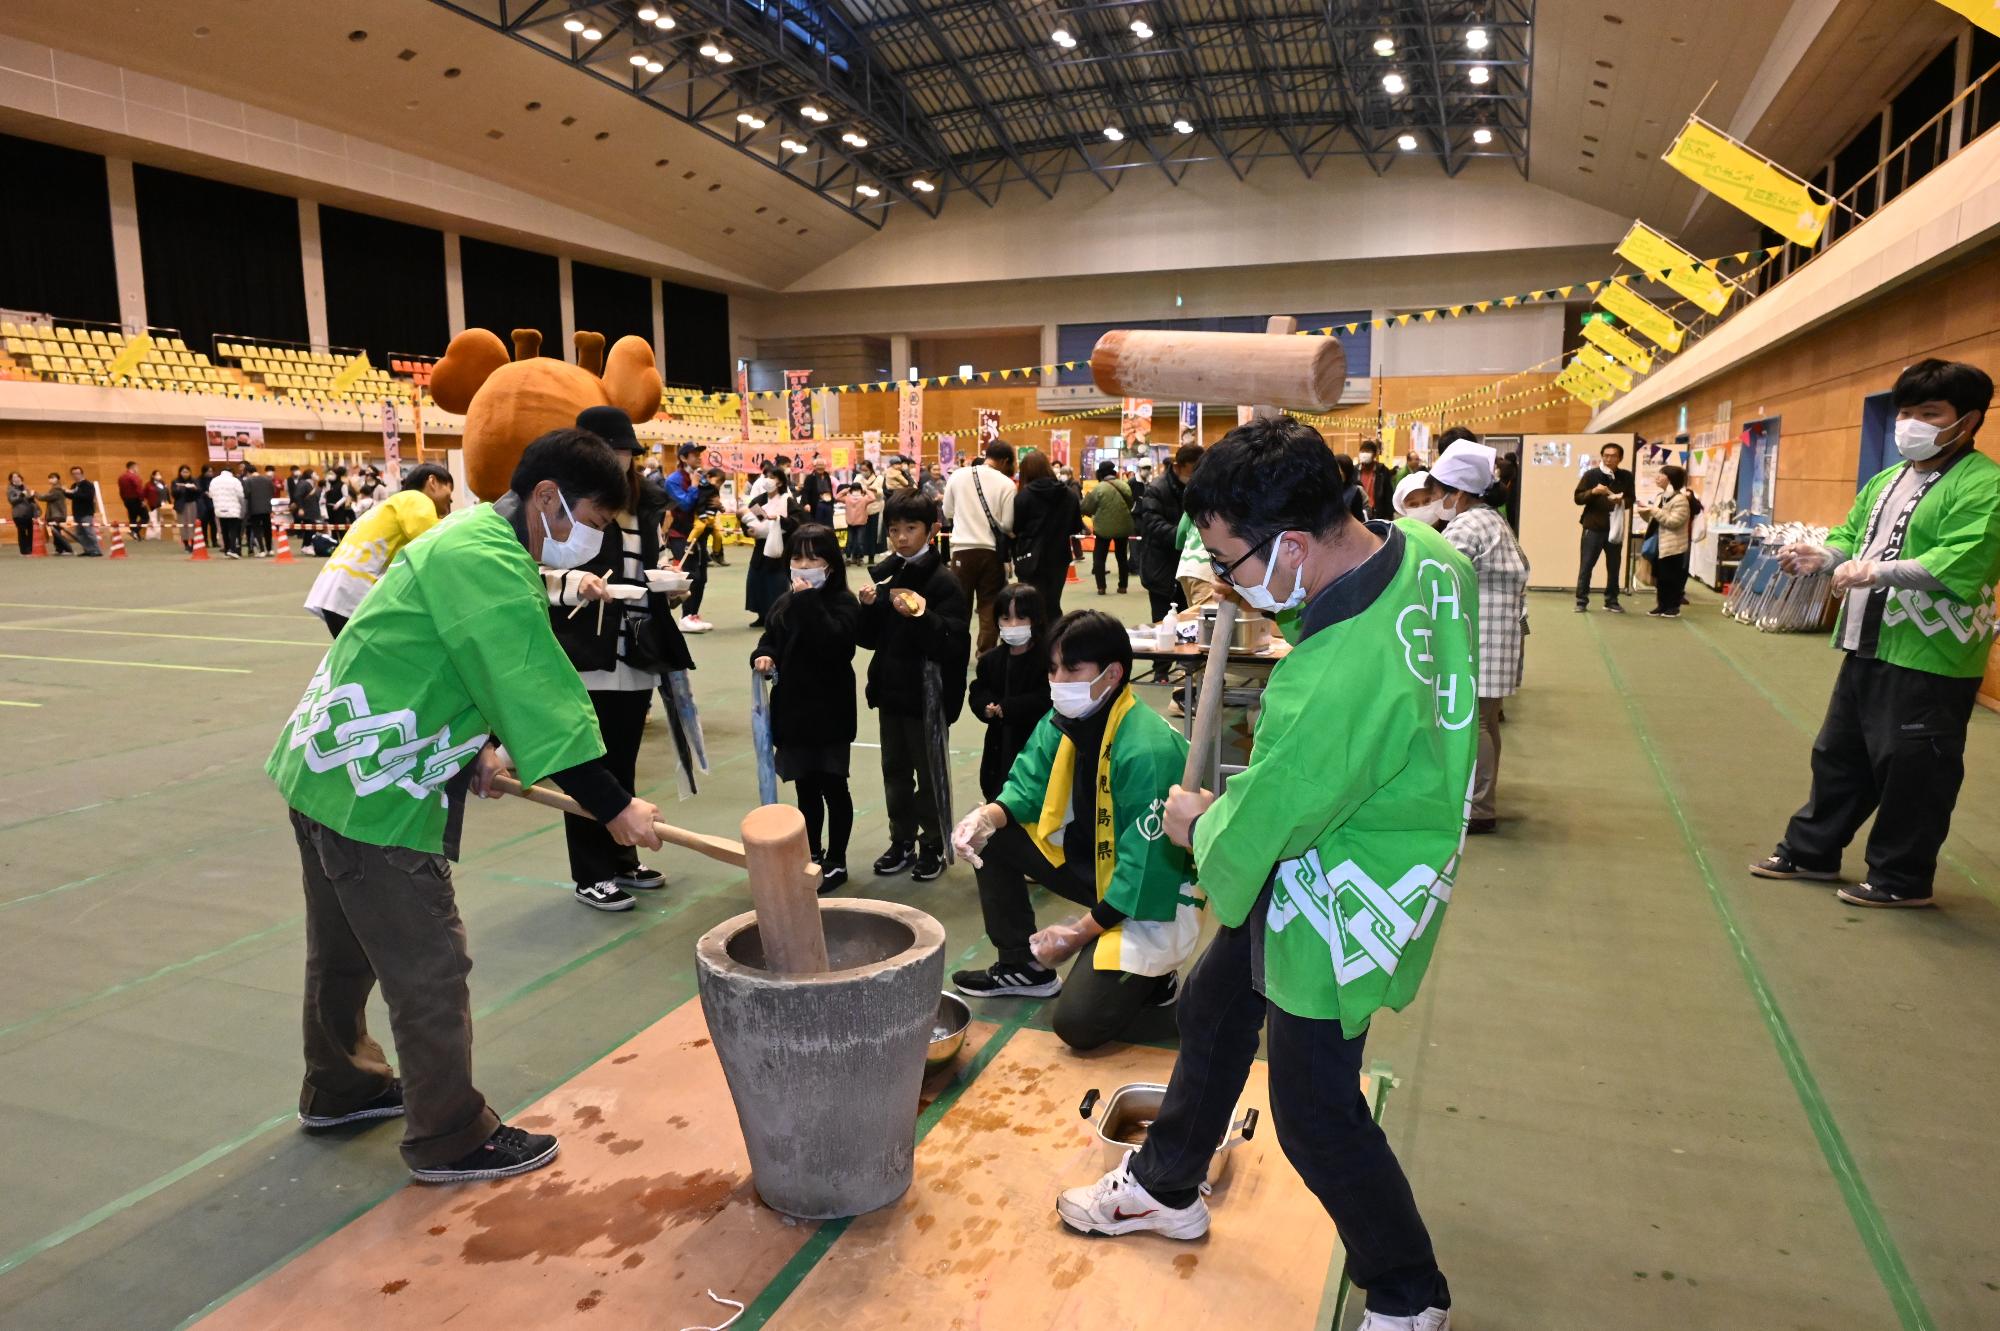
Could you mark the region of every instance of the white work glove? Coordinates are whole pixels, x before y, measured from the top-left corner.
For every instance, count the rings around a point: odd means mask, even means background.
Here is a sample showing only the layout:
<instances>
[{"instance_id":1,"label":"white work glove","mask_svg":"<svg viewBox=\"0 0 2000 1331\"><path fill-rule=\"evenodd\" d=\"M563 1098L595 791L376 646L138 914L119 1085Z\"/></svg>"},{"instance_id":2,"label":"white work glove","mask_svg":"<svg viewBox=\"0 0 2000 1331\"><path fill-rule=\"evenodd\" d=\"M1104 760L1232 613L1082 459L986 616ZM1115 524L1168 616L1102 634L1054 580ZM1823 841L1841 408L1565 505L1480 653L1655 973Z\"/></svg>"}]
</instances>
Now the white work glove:
<instances>
[{"instance_id":1,"label":"white work glove","mask_svg":"<svg viewBox=\"0 0 2000 1331\"><path fill-rule=\"evenodd\" d=\"M989 816L985 805L981 805L963 818L954 829L952 836L952 847L956 855L976 868L983 867L983 861L978 852L986 846L998 829Z\"/></svg>"},{"instance_id":2,"label":"white work glove","mask_svg":"<svg viewBox=\"0 0 2000 1331\"><path fill-rule=\"evenodd\" d=\"M1832 585L1835 592L1845 592L1861 588L1871 588L1877 585L1877 578L1880 567L1878 561L1857 559L1841 563L1833 574Z\"/></svg>"},{"instance_id":3,"label":"white work glove","mask_svg":"<svg viewBox=\"0 0 2000 1331\"><path fill-rule=\"evenodd\" d=\"M1838 554L1829 547L1811 542L1794 542L1782 548L1779 553L1779 563L1784 572L1795 575L1805 575L1824 572L1840 560Z\"/></svg>"}]
</instances>

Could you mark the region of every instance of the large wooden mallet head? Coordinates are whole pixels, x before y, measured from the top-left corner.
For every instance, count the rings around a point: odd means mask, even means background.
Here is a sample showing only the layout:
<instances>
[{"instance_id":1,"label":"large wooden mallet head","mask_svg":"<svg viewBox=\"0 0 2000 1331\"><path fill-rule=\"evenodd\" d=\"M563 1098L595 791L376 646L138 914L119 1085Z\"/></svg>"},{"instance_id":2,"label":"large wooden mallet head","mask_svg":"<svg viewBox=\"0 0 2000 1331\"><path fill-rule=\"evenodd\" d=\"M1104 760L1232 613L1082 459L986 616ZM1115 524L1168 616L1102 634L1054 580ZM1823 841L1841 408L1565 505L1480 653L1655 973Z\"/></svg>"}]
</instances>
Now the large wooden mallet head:
<instances>
[{"instance_id":1,"label":"large wooden mallet head","mask_svg":"<svg viewBox=\"0 0 2000 1331\"><path fill-rule=\"evenodd\" d=\"M1267 403L1296 410L1325 411L1337 407L1347 374L1341 342L1335 337L1163 330L1112 330L1098 340L1089 363L1098 390L1114 397L1135 397L1215 403Z\"/></svg>"}]
</instances>

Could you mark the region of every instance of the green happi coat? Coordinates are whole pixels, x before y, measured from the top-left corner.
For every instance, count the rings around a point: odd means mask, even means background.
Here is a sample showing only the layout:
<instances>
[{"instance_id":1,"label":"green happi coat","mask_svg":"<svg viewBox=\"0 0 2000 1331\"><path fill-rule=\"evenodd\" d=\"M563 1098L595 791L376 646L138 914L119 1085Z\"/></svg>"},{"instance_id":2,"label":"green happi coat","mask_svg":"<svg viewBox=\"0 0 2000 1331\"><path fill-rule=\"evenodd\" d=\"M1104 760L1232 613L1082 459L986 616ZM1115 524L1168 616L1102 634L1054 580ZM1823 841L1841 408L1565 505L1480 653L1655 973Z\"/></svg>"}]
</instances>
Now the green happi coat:
<instances>
[{"instance_id":1,"label":"green happi coat","mask_svg":"<svg viewBox=\"0 0 2000 1331\"><path fill-rule=\"evenodd\" d=\"M1269 885L1264 927L1264 993L1277 1007L1300 1017L1339 1021L1349 1039L1362 1033L1379 1007L1402 1008L1415 996L1436 940L1460 861L1477 740L1477 582L1469 562L1437 533L1416 523L1377 524L1385 547L1316 597L1286 629L1296 645L1271 671L1249 765L1195 823L1194 849L1199 881L1223 923L1242 926Z\"/></svg>"},{"instance_id":2,"label":"green happi coat","mask_svg":"<svg viewBox=\"0 0 2000 1331\"><path fill-rule=\"evenodd\" d=\"M2000 579L2000 463L1972 451L1943 472L1918 502L1896 559L1914 559L1944 586L1942 593L1892 587L1876 594L1884 597L1873 653L1876 659L1946 677L1982 677L1996 632L1996 579ZM1850 558L1860 554L1877 507L1909 464L1901 461L1874 476L1857 497L1845 521L1829 534L1826 543ZM1836 647L1846 639L1847 598L1842 598L1841 622L1832 637ZM1880 522L1893 523L1898 515L1885 512Z\"/></svg>"},{"instance_id":3,"label":"green happi coat","mask_svg":"<svg viewBox=\"0 0 2000 1331\"><path fill-rule=\"evenodd\" d=\"M586 689L552 634L546 592L537 566L507 519L485 504L455 514L406 547L367 596L323 659L277 741L266 768L291 807L357 842L438 853L442 851L448 810L442 787L493 737L504 741L524 785L605 754Z\"/></svg>"},{"instance_id":4,"label":"green happi coat","mask_svg":"<svg viewBox=\"0 0 2000 1331\"><path fill-rule=\"evenodd\" d=\"M1092 872L1098 898L1128 916L1093 944L1092 968L1155 976L1175 970L1193 953L1199 939L1202 896L1193 883L1188 853L1166 839L1162 817L1166 792L1181 776L1188 746L1184 737L1125 688L1111 705L1096 766ZM1075 743L1056 728L1052 713L1039 723L1014 763L997 801L1054 865L1065 864L1064 833L1074 810Z\"/></svg>"}]
</instances>

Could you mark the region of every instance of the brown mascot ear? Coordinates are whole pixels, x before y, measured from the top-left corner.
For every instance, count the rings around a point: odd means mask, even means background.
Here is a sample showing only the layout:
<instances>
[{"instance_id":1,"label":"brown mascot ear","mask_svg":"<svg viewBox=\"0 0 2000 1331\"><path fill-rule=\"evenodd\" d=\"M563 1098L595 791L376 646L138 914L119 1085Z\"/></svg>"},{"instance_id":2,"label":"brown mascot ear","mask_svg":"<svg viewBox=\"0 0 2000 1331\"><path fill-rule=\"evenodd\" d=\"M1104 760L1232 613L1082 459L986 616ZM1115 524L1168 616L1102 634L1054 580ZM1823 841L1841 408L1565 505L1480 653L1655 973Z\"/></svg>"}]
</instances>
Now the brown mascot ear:
<instances>
[{"instance_id":1,"label":"brown mascot ear","mask_svg":"<svg viewBox=\"0 0 2000 1331\"><path fill-rule=\"evenodd\" d=\"M463 414L468 410L475 394L491 374L509 361L507 348L495 334L486 329L468 328L452 339L443 358L432 367L430 394L440 408L452 413Z\"/></svg>"},{"instance_id":2,"label":"brown mascot ear","mask_svg":"<svg viewBox=\"0 0 2000 1331\"><path fill-rule=\"evenodd\" d=\"M607 357L602 379L605 392L611 403L625 412L637 424L651 420L658 414L663 381L655 363L653 350L647 339L628 334L613 345Z\"/></svg>"}]
</instances>

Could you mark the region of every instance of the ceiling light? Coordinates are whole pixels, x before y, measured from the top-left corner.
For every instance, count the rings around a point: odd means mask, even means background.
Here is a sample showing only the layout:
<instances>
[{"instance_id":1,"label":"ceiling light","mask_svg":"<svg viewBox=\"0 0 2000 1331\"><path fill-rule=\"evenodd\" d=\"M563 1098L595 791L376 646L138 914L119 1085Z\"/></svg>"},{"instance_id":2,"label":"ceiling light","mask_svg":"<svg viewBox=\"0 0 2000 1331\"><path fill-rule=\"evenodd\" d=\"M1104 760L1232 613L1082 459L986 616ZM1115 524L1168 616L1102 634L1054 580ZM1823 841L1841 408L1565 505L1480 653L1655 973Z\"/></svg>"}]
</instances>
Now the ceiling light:
<instances>
[{"instance_id":1,"label":"ceiling light","mask_svg":"<svg viewBox=\"0 0 2000 1331\"><path fill-rule=\"evenodd\" d=\"M857 185L857 192L866 197L871 199L879 197L880 191L875 187L865 184Z\"/></svg>"},{"instance_id":2,"label":"ceiling light","mask_svg":"<svg viewBox=\"0 0 2000 1331\"><path fill-rule=\"evenodd\" d=\"M1130 25L1130 29L1140 40L1149 40L1155 33L1144 20L1135 20Z\"/></svg>"},{"instance_id":3,"label":"ceiling light","mask_svg":"<svg viewBox=\"0 0 2000 1331\"><path fill-rule=\"evenodd\" d=\"M1400 135L1397 140L1399 148L1404 151L1414 151L1418 145L1417 137L1413 134L1407 132Z\"/></svg>"},{"instance_id":4,"label":"ceiling light","mask_svg":"<svg viewBox=\"0 0 2000 1331\"><path fill-rule=\"evenodd\" d=\"M1475 85L1484 85L1489 81L1490 71L1488 67L1482 64L1472 66L1468 72L1469 81Z\"/></svg>"},{"instance_id":5,"label":"ceiling light","mask_svg":"<svg viewBox=\"0 0 2000 1331\"><path fill-rule=\"evenodd\" d=\"M752 113L744 112L738 114L736 118L738 123L753 129L760 129L766 126L766 121Z\"/></svg>"},{"instance_id":6,"label":"ceiling light","mask_svg":"<svg viewBox=\"0 0 2000 1331\"><path fill-rule=\"evenodd\" d=\"M1492 140L1492 130L1481 126L1473 132L1472 138L1474 143L1483 146L1489 144Z\"/></svg>"},{"instance_id":7,"label":"ceiling light","mask_svg":"<svg viewBox=\"0 0 2000 1331\"><path fill-rule=\"evenodd\" d=\"M645 5L638 9L637 18L643 22L651 22L658 17L658 10L653 5Z\"/></svg>"},{"instance_id":8,"label":"ceiling light","mask_svg":"<svg viewBox=\"0 0 2000 1331\"><path fill-rule=\"evenodd\" d=\"M1474 27L1468 29L1465 34L1465 43L1468 48L1475 51L1481 51L1487 47L1489 40L1486 30L1482 27Z\"/></svg>"},{"instance_id":9,"label":"ceiling light","mask_svg":"<svg viewBox=\"0 0 2000 1331\"><path fill-rule=\"evenodd\" d=\"M648 58L644 53L635 53L630 56L630 63L636 67L643 67L647 62Z\"/></svg>"},{"instance_id":10,"label":"ceiling light","mask_svg":"<svg viewBox=\"0 0 2000 1331\"><path fill-rule=\"evenodd\" d=\"M1104 137L1108 140L1115 142L1122 141L1126 135L1119 128L1112 126L1106 126L1103 131Z\"/></svg>"},{"instance_id":11,"label":"ceiling light","mask_svg":"<svg viewBox=\"0 0 2000 1331\"><path fill-rule=\"evenodd\" d=\"M1051 40L1060 45L1067 46L1073 44L1075 38L1064 28L1058 27L1051 34Z\"/></svg>"},{"instance_id":12,"label":"ceiling light","mask_svg":"<svg viewBox=\"0 0 2000 1331\"><path fill-rule=\"evenodd\" d=\"M565 30L574 34L583 32L585 28L585 24L581 21L575 18L571 18L564 21L563 26Z\"/></svg>"},{"instance_id":13,"label":"ceiling light","mask_svg":"<svg viewBox=\"0 0 2000 1331\"><path fill-rule=\"evenodd\" d=\"M909 182L912 188L923 193L929 193L934 191L935 185L927 179L921 178L914 178Z\"/></svg>"},{"instance_id":14,"label":"ceiling light","mask_svg":"<svg viewBox=\"0 0 2000 1331\"><path fill-rule=\"evenodd\" d=\"M656 28L663 30L672 30L677 24L671 15L662 14L653 21Z\"/></svg>"},{"instance_id":15,"label":"ceiling light","mask_svg":"<svg viewBox=\"0 0 2000 1331\"><path fill-rule=\"evenodd\" d=\"M1385 57L1393 55L1395 51L1395 43L1393 37L1386 32L1374 39L1373 48L1376 54Z\"/></svg>"},{"instance_id":16,"label":"ceiling light","mask_svg":"<svg viewBox=\"0 0 2000 1331\"><path fill-rule=\"evenodd\" d=\"M801 115L818 123L824 123L830 118L828 113L811 104L801 106Z\"/></svg>"},{"instance_id":17,"label":"ceiling light","mask_svg":"<svg viewBox=\"0 0 2000 1331\"><path fill-rule=\"evenodd\" d=\"M715 57L716 63L725 65L731 63L735 60L735 56L729 52L725 50L718 52Z\"/></svg>"},{"instance_id":18,"label":"ceiling light","mask_svg":"<svg viewBox=\"0 0 2000 1331\"><path fill-rule=\"evenodd\" d=\"M1190 122L1185 119L1178 119L1173 122L1173 127L1176 132L1184 135L1194 133L1194 127Z\"/></svg>"},{"instance_id":19,"label":"ceiling light","mask_svg":"<svg viewBox=\"0 0 2000 1331\"><path fill-rule=\"evenodd\" d=\"M581 34L584 39L588 41L596 41L601 39L603 34L600 30L594 27L586 27Z\"/></svg>"},{"instance_id":20,"label":"ceiling light","mask_svg":"<svg viewBox=\"0 0 2000 1331\"><path fill-rule=\"evenodd\" d=\"M795 154L806 154L809 150L809 145L804 142L794 140L789 142L789 149Z\"/></svg>"},{"instance_id":21,"label":"ceiling light","mask_svg":"<svg viewBox=\"0 0 2000 1331\"><path fill-rule=\"evenodd\" d=\"M713 40L703 42L699 49L699 54L706 58L714 58L719 52L719 48Z\"/></svg>"},{"instance_id":22,"label":"ceiling light","mask_svg":"<svg viewBox=\"0 0 2000 1331\"><path fill-rule=\"evenodd\" d=\"M1383 76L1382 84L1385 91L1391 94L1402 94L1406 89L1406 81L1401 72L1392 69Z\"/></svg>"},{"instance_id":23,"label":"ceiling light","mask_svg":"<svg viewBox=\"0 0 2000 1331\"><path fill-rule=\"evenodd\" d=\"M661 74L664 70L664 64L657 60L649 60L645 66L646 71L651 74Z\"/></svg>"}]
</instances>

